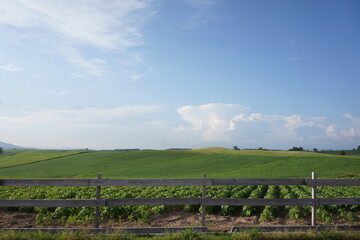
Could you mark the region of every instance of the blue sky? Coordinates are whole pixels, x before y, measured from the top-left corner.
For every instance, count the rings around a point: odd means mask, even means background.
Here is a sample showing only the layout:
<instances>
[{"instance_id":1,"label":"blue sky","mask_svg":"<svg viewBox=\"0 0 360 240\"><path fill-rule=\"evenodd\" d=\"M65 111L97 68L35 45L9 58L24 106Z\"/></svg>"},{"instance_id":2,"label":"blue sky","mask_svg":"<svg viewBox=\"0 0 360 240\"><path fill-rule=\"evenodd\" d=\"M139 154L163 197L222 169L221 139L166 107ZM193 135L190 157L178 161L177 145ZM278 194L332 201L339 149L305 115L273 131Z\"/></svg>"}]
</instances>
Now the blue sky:
<instances>
[{"instance_id":1,"label":"blue sky","mask_svg":"<svg viewBox=\"0 0 360 240\"><path fill-rule=\"evenodd\" d=\"M356 0L293 0L243 0L235 1L191 0L127 1L67 0L1 0L0 13L0 141L28 147L49 148L86 148L102 149L125 148L147 148L162 149L176 147L188 147L192 148L218 146L224 147L289 149L293 146L324 149L352 149L360 145L360 14L360 2Z\"/></svg>"}]
</instances>

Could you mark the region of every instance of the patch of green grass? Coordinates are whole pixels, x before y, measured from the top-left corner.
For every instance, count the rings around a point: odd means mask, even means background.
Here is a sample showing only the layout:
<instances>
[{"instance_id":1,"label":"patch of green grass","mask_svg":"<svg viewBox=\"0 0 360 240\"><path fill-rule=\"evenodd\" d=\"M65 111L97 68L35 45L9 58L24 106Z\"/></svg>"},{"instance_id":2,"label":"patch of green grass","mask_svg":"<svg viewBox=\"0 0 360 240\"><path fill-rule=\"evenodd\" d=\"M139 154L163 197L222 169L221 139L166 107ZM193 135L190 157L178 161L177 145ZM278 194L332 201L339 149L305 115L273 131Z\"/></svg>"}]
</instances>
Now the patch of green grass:
<instances>
[{"instance_id":1,"label":"patch of green grass","mask_svg":"<svg viewBox=\"0 0 360 240\"><path fill-rule=\"evenodd\" d=\"M360 151L354 150L327 150L323 151L318 152L320 153L332 154L337 155L347 155L356 156L360 156Z\"/></svg>"},{"instance_id":2,"label":"patch of green grass","mask_svg":"<svg viewBox=\"0 0 360 240\"><path fill-rule=\"evenodd\" d=\"M243 150L239 151L223 148L210 148L194 150L149 150L124 152L120 151L90 151L86 154L71 155L80 151L63 151L30 150L12 155L0 157L0 165L3 160L4 166L8 166L12 163L29 163L29 164L0 169L0 178L95 178L100 171L104 178L200 178L204 172L211 178L298 178L309 177L312 171L318 172L319 177L336 177L342 175L356 174L360 172L360 158L356 156L345 156L307 152L281 151ZM46 161L41 160L52 158ZM54 158L60 156L62 158Z\"/></svg>"},{"instance_id":3,"label":"patch of green grass","mask_svg":"<svg viewBox=\"0 0 360 240\"><path fill-rule=\"evenodd\" d=\"M0 168L5 168L22 165L42 161L61 157L74 155L86 152L83 150L47 150L25 149L16 149L14 150L5 150L3 155L0 155Z\"/></svg>"}]
</instances>

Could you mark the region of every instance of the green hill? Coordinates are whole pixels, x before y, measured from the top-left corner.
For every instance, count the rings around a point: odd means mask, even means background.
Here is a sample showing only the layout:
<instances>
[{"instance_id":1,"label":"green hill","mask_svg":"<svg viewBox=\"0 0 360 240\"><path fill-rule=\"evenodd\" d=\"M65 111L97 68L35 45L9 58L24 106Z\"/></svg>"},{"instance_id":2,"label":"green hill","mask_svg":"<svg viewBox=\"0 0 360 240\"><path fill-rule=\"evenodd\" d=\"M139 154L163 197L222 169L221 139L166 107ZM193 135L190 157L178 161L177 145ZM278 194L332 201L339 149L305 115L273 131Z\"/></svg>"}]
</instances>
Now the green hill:
<instances>
[{"instance_id":1,"label":"green hill","mask_svg":"<svg viewBox=\"0 0 360 240\"><path fill-rule=\"evenodd\" d=\"M96 178L97 173L102 173L104 178L200 178L204 172L208 177L215 178L223 177L228 178L285 178L310 177L312 171L318 172L319 177L335 177L350 174L360 174L360 156L345 156L307 152L280 151L244 150L239 151L223 148L205 148L193 150L153 150L131 151L85 151L75 150L71 151L51 150L8 150L6 155L0 156L0 178Z\"/></svg>"}]
</instances>

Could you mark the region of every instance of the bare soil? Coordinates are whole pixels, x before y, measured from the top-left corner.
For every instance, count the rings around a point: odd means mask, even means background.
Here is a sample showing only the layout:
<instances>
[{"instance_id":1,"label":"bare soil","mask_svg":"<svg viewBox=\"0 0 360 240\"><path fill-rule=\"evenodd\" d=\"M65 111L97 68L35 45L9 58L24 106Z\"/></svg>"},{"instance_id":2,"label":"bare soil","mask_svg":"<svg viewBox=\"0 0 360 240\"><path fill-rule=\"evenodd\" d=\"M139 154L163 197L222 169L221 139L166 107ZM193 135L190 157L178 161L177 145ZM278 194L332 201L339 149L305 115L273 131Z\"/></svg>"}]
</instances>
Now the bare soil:
<instances>
[{"instance_id":1,"label":"bare soil","mask_svg":"<svg viewBox=\"0 0 360 240\"><path fill-rule=\"evenodd\" d=\"M153 215L148 223L144 223L120 219L115 219L103 220L100 225L100 228L117 228L140 227L173 227L196 226L201 226L201 214L194 212L189 212L178 210L159 215ZM259 216L244 217L240 212L229 216L223 216L219 214L206 214L206 226L210 231L219 232L228 232L233 226L256 225L264 226L269 225L285 225L289 226L294 225L310 225L310 220L309 218L302 220L290 220L286 218L284 213L280 213L280 216L272 221L266 222L259 222ZM37 225L35 218L37 213L29 213L9 211L4 209L0 209L0 228L85 228L94 228L93 224L70 225L59 222L54 222L47 225ZM336 218L332 224L337 225L347 225L360 224L358 223L350 223L340 218Z\"/></svg>"}]
</instances>

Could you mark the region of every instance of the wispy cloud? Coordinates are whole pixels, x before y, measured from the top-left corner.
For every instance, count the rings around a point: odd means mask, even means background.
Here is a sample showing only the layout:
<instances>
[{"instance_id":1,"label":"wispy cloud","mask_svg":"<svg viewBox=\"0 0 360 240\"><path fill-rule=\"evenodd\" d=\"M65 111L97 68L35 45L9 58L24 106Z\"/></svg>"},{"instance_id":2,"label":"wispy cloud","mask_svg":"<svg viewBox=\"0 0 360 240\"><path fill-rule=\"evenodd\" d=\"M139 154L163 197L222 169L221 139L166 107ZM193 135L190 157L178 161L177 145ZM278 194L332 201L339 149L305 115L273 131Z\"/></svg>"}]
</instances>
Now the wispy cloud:
<instances>
[{"instance_id":1,"label":"wispy cloud","mask_svg":"<svg viewBox=\"0 0 360 240\"><path fill-rule=\"evenodd\" d=\"M53 93L54 94L60 96L68 95L71 94L71 91L62 91Z\"/></svg>"},{"instance_id":2,"label":"wispy cloud","mask_svg":"<svg viewBox=\"0 0 360 240\"><path fill-rule=\"evenodd\" d=\"M0 113L0 131L7 141L14 142L24 146L34 147L53 148L65 147L69 148L74 147L113 148L124 146L133 147L137 141L143 145L145 141L140 140L144 137L143 130L144 122L140 122L139 125L133 126L131 119L138 116L142 116L152 113L160 111L160 106L148 106L141 105L137 106L126 106L114 108L90 108L68 109L45 109L34 112L27 113L20 116L2 116ZM146 138L148 142L150 138Z\"/></svg>"},{"instance_id":3,"label":"wispy cloud","mask_svg":"<svg viewBox=\"0 0 360 240\"><path fill-rule=\"evenodd\" d=\"M12 72L17 72L22 71L22 67L17 66L13 64L6 64L8 65L4 65L0 66L0 69L5 71Z\"/></svg>"},{"instance_id":4,"label":"wispy cloud","mask_svg":"<svg viewBox=\"0 0 360 240\"><path fill-rule=\"evenodd\" d=\"M142 43L142 34L140 30L143 23L147 15L143 15L143 10L147 10L147 2L138 0L120 1L109 1L101 2L94 0L86 0L73 1L69 0L57 1L53 0L47 1L35 0L31 1L23 0L3 1L0 7L0 22L7 24L25 28L30 27L44 27L61 37L73 41L107 49L121 49Z\"/></svg>"},{"instance_id":5,"label":"wispy cloud","mask_svg":"<svg viewBox=\"0 0 360 240\"><path fill-rule=\"evenodd\" d=\"M185 2L192 10L192 12L188 17L187 21L183 27L183 28L187 29L191 29L206 24L215 20L216 19L215 15L211 12L212 8L219 4L219 1L209 0L186 0Z\"/></svg>"},{"instance_id":6,"label":"wispy cloud","mask_svg":"<svg viewBox=\"0 0 360 240\"><path fill-rule=\"evenodd\" d=\"M47 1L37 0L28 1L26 0L3 1L0 6L0 24L10 25L22 30L25 32L18 35L23 37L24 33L31 32L30 36L43 43L42 45L50 48L54 48L77 71L74 73L83 78L91 78L114 77L117 73L122 74L124 70L111 67L111 63L104 60L96 54L88 54L97 51L102 53L127 56L126 50L144 43L142 31L143 25L155 14L152 8L150 1L136 0L121 1L111 0L107 1L87 0L81 0L77 1L67 0L60 1L52 0ZM19 70L10 66L2 66L6 69L13 70ZM139 64L143 61L139 55L136 60ZM89 52L89 48L95 48ZM49 52L53 52L54 49L50 49Z\"/></svg>"},{"instance_id":7,"label":"wispy cloud","mask_svg":"<svg viewBox=\"0 0 360 240\"><path fill-rule=\"evenodd\" d=\"M91 108L69 109L46 109L30 113L25 116L16 118L6 118L8 119L12 119L16 122L25 122L31 119L36 120L47 119L47 121L52 120L56 120L56 122L63 121L95 122L122 119L124 119L160 110L158 106L127 106L125 107L111 108L107 109L99 108ZM2 119L1 115L0 119Z\"/></svg>"}]
</instances>

